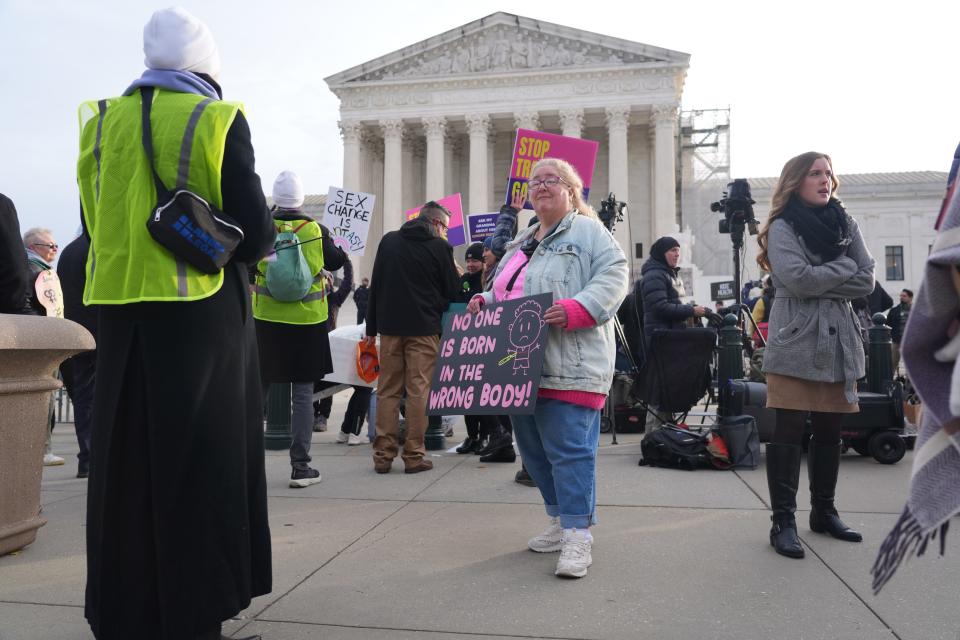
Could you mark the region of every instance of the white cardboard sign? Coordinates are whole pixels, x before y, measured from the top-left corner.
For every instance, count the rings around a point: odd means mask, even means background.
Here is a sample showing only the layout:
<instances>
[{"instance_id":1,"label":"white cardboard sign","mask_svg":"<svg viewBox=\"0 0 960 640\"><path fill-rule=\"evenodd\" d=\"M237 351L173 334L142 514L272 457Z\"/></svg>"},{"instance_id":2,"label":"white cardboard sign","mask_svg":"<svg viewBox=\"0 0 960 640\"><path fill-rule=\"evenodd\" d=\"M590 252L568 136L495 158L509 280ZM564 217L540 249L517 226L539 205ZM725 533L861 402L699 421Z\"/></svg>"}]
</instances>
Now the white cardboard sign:
<instances>
[{"instance_id":1,"label":"white cardboard sign","mask_svg":"<svg viewBox=\"0 0 960 640\"><path fill-rule=\"evenodd\" d=\"M375 195L361 192L353 192L342 188L330 187L328 194L323 217L323 224L329 229L334 243L350 255L360 256L364 254L370 222L373 212L375 201Z\"/></svg>"}]
</instances>

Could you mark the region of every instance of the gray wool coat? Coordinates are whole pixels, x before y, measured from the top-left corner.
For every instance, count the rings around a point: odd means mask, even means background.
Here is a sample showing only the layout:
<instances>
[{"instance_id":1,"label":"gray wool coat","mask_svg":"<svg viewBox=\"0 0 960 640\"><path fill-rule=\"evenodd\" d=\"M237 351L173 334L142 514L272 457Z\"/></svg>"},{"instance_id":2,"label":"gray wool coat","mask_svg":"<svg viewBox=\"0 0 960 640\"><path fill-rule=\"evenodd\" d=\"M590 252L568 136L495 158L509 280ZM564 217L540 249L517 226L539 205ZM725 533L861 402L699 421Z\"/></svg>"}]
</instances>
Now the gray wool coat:
<instances>
[{"instance_id":1,"label":"gray wool coat","mask_svg":"<svg viewBox=\"0 0 960 640\"><path fill-rule=\"evenodd\" d=\"M844 382L846 399L851 403L857 402L856 380L865 375L865 362L862 337L858 320L849 300L870 294L873 290L875 261L866 247L856 221L848 217L852 241L843 255L824 264L819 256L808 251L803 240L786 220L778 219L771 223L768 236L768 254L776 295L769 319L769 336L764 355L763 371L819 382Z\"/></svg>"}]
</instances>

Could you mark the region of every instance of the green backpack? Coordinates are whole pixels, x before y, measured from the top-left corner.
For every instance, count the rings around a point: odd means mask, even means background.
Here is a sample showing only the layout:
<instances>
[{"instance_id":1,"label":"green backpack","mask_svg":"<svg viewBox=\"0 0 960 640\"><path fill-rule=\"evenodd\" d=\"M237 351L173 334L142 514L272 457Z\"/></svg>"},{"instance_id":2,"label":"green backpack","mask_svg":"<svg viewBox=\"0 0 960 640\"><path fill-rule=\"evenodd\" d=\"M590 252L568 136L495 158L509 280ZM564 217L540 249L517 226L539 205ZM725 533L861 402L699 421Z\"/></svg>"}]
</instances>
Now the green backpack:
<instances>
[{"instance_id":1,"label":"green backpack","mask_svg":"<svg viewBox=\"0 0 960 640\"><path fill-rule=\"evenodd\" d=\"M310 222L309 219L292 231L285 231L278 233L275 241L273 259L267 265L265 277L267 288L274 299L283 302L294 302L303 299L308 293L313 284L314 279L301 248L302 243L297 236L297 231Z\"/></svg>"}]
</instances>

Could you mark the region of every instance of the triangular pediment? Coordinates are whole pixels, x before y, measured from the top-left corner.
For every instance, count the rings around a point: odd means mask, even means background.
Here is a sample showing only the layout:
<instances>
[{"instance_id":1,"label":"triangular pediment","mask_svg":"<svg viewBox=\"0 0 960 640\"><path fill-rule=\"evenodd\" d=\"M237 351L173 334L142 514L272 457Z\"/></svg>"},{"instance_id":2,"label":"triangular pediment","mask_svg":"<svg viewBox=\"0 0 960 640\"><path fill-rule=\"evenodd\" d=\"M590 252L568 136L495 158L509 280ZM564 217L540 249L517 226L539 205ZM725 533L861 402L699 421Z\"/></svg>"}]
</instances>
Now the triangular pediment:
<instances>
[{"instance_id":1,"label":"triangular pediment","mask_svg":"<svg viewBox=\"0 0 960 640\"><path fill-rule=\"evenodd\" d=\"M331 88L371 82L383 82L516 72L553 71L580 69L669 64L685 67L690 63L688 54L611 37L568 27L499 12L328 77L326 81Z\"/></svg>"}]
</instances>

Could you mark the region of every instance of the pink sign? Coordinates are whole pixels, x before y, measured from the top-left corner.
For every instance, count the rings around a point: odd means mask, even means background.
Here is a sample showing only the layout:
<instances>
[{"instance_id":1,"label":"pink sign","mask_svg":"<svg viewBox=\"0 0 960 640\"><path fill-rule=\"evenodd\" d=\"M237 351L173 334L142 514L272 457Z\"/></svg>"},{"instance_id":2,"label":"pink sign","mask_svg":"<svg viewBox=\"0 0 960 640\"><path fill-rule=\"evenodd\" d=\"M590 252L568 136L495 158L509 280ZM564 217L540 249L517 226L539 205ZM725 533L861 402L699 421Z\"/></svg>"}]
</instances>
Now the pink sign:
<instances>
[{"instance_id":1,"label":"pink sign","mask_svg":"<svg viewBox=\"0 0 960 640\"><path fill-rule=\"evenodd\" d=\"M466 240L465 236L461 196L460 192L436 200L437 203L442 205L448 209L451 213L447 237L448 242L453 246L460 246L465 244ZM419 216L421 206L404 212L406 220L410 220Z\"/></svg>"},{"instance_id":2,"label":"pink sign","mask_svg":"<svg viewBox=\"0 0 960 640\"><path fill-rule=\"evenodd\" d=\"M564 160L571 164L578 173L584 184L583 195L587 200L592 181L599 145L596 141L570 137L527 129L518 129L514 149L505 201L508 205L516 193L520 193L526 197L528 181L533 164L544 158L556 158ZM524 207L532 208L529 200Z\"/></svg>"}]
</instances>

